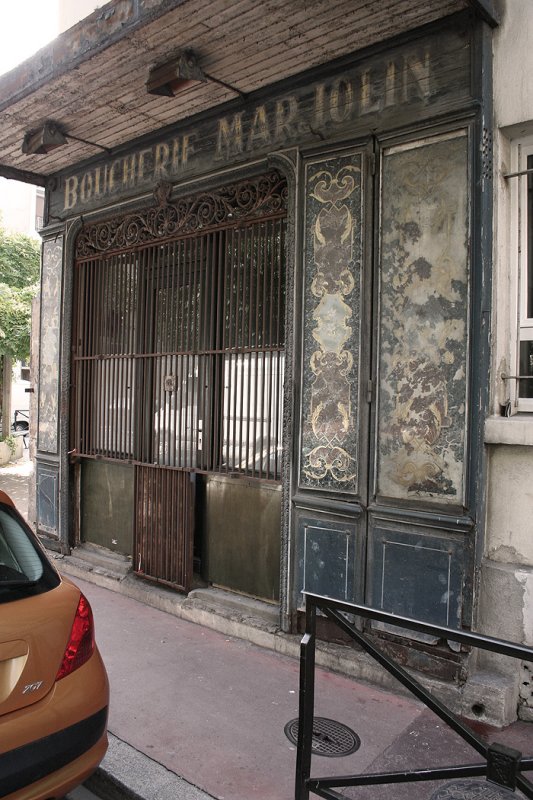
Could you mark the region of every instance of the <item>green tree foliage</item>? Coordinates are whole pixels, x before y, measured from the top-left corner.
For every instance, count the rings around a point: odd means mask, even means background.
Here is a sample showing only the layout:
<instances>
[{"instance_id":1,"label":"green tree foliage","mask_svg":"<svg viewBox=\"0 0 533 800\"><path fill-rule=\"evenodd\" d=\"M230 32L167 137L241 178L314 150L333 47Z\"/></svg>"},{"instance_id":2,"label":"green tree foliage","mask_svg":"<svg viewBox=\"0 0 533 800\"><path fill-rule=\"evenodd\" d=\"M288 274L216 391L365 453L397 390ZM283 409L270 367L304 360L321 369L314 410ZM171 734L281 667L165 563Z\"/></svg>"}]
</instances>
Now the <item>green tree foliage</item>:
<instances>
[{"instance_id":1,"label":"green tree foliage","mask_svg":"<svg viewBox=\"0 0 533 800\"><path fill-rule=\"evenodd\" d=\"M23 359L28 360L30 352L31 304L36 292L37 286L28 287L19 289L14 289L4 283L0 283L0 356L10 356L13 360Z\"/></svg>"},{"instance_id":2,"label":"green tree foliage","mask_svg":"<svg viewBox=\"0 0 533 800\"><path fill-rule=\"evenodd\" d=\"M12 234L0 227L0 356L8 356L15 360L28 358L30 350L31 312L32 299L38 290L38 281L40 265L40 247L38 242L23 234Z\"/></svg>"}]
</instances>

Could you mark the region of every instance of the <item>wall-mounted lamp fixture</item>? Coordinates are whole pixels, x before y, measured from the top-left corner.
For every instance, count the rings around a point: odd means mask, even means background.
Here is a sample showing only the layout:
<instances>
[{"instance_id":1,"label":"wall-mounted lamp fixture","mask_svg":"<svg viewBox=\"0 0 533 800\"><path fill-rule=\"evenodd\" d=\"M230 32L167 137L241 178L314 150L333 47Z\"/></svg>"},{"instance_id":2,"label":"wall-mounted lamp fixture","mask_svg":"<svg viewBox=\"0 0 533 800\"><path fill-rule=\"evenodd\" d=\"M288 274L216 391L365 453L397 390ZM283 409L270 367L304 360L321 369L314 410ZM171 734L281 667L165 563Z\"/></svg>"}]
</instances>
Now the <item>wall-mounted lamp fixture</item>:
<instances>
[{"instance_id":1,"label":"wall-mounted lamp fixture","mask_svg":"<svg viewBox=\"0 0 533 800\"><path fill-rule=\"evenodd\" d=\"M164 64L154 67L150 71L146 85L148 93L172 97L194 83L206 83L207 79L197 62L195 54L191 51L187 50Z\"/></svg>"},{"instance_id":2,"label":"wall-mounted lamp fixture","mask_svg":"<svg viewBox=\"0 0 533 800\"><path fill-rule=\"evenodd\" d=\"M26 133L22 145L22 152L25 154L45 154L67 143L67 138L61 129L54 122L46 122L40 128Z\"/></svg>"},{"instance_id":3,"label":"wall-mounted lamp fixture","mask_svg":"<svg viewBox=\"0 0 533 800\"><path fill-rule=\"evenodd\" d=\"M46 154L59 147L68 143L69 140L75 141L98 148L110 154L113 153L111 149L97 143L89 141L65 132L57 123L50 121L46 121L40 128L27 132L24 137L22 145L22 152L29 155L36 154Z\"/></svg>"}]
</instances>

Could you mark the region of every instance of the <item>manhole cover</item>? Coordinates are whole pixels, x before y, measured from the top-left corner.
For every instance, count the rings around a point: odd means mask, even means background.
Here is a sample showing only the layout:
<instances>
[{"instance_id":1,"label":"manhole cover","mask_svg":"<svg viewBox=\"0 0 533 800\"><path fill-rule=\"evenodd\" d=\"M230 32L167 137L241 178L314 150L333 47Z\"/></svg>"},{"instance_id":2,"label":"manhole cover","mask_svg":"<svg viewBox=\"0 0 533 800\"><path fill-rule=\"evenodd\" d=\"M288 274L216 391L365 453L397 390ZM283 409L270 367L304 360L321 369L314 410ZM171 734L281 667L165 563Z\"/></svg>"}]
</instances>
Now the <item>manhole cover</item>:
<instances>
[{"instance_id":1,"label":"manhole cover","mask_svg":"<svg viewBox=\"0 0 533 800\"><path fill-rule=\"evenodd\" d=\"M513 792L497 785L486 781L470 780L460 780L447 783L435 791L431 796L430 800L509 800L517 797Z\"/></svg>"},{"instance_id":2,"label":"manhole cover","mask_svg":"<svg viewBox=\"0 0 533 800\"><path fill-rule=\"evenodd\" d=\"M313 754L331 757L340 757L349 755L358 750L361 744L359 736L347 726L337 721L321 717L315 717L313 722L312 743L311 749ZM293 744L297 744L299 720L295 719L287 723L284 730L287 737Z\"/></svg>"}]
</instances>

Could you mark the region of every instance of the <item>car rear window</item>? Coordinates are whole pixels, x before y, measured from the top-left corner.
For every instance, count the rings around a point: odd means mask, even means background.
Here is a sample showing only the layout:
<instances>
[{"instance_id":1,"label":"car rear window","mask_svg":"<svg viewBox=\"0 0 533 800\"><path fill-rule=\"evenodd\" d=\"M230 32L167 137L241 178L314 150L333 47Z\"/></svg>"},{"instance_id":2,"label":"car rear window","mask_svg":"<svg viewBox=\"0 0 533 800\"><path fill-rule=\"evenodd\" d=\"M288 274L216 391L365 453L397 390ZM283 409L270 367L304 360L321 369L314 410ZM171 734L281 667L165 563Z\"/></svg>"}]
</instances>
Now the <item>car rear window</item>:
<instances>
[{"instance_id":1,"label":"car rear window","mask_svg":"<svg viewBox=\"0 0 533 800\"><path fill-rule=\"evenodd\" d=\"M17 599L46 591L58 585L60 579L51 567L29 528L10 507L0 504L0 602Z\"/></svg>"}]
</instances>

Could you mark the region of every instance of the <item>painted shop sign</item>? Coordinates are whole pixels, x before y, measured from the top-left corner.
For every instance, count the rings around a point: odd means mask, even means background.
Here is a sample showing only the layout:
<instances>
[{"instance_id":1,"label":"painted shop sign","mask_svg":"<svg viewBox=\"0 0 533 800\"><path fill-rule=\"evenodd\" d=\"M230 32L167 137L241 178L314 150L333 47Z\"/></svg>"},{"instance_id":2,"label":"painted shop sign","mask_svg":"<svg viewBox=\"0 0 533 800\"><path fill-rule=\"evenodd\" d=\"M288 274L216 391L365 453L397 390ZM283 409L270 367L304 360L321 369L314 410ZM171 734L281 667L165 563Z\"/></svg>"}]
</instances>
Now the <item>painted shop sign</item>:
<instances>
[{"instance_id":1,"label":"painted shop sign","mask_svg":"<svg viewBox=\"0 0 533 800\"><path fill-rule=\"evenodd\" d=\"M398 118L407 111L411 119L415 109L419 119L470 98L470 66L471 44L469 35L447 30L438 35L387 51L326 80L318 81L265 101L207 120L124 155L95 162L94 166L62 177L52 196L51 213L63 217L96 207L111 199L132 196L140 190L149 188L162 179L175 182L232 163L236 163L293 145L331 138L342 134L344 130L361 133Z\"/></svg>"}]
</instances>

